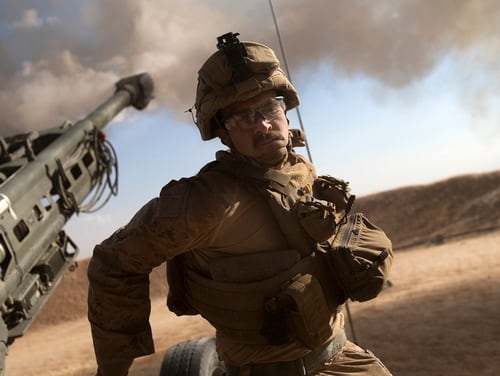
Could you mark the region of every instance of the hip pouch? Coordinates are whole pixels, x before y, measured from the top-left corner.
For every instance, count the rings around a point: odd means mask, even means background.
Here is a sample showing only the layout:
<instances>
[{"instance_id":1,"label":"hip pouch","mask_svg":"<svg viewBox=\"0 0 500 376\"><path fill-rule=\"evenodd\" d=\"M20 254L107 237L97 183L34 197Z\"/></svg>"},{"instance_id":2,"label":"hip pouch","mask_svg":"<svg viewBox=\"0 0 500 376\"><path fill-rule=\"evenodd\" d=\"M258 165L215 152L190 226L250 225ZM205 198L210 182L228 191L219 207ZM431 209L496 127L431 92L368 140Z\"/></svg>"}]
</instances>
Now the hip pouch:
<instances>
[{"instance_id":1,"label":"hip pouch","mask_svg":"<svg viewBox=\"0 0 500 376\"><path fill-rule=\"evenodd\" d=\"M287 326L291 335L308 347L312 349L325 342L332 334L330 323L331 314L328 308L324 294L319 282L312 274L298 274L283 288L277 299L284 310Z\"/></svg>"},{"instance_id":2,"label":"hip pouch","mask_svg":"<svg viewBox=\"0 0 500 376\"><path fill-rule=\"evenodd\" d=\"M331 245L325 254L332 273L346 296L354 301L365 301L375 298L382 289L392 264L393 254L391 242L382 229L373 224L361 213L357 213L347 216L347 222L340 227L336 236Z\"/></svg>"}]
</instances>

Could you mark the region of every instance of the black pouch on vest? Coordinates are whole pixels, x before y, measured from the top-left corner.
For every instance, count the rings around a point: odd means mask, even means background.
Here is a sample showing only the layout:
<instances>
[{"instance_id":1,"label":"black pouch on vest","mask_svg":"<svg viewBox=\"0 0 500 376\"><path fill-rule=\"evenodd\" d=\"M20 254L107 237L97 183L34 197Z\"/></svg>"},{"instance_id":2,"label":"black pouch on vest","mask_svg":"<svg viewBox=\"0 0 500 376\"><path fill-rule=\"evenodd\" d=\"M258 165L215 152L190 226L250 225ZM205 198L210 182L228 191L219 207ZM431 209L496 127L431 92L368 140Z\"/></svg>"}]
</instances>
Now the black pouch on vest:
<instances>
[{"instance_id":1,"label":"black pouch on vest","mask_svg":"<svg viewBox=\"0 0 500 376\"><path fill-rule=\"evenodd\" d=\"M325 342L332 334L330 323L331 314L328 308L323 291L319 282L315 277L310 274L301 275L299 274L290 281L278 296L278 300L284 308L286 317L287 325L291 334L308 347L312 349Z\"/></svg>"},{"instance_id":2,"label":"black pouch on vest","mask_svg":"<svg viewBox=\"0 0 500 376\"><path fill-rule=\"evenodd\" d=\"M273 345L282 345L289 342L289 330L287 326L285 309L275 297L274 297L266 301L264 308L265 312L264 320L264 324L261 330L261 334L267 338L268 344Z\"/></svg>"}]
</instances>

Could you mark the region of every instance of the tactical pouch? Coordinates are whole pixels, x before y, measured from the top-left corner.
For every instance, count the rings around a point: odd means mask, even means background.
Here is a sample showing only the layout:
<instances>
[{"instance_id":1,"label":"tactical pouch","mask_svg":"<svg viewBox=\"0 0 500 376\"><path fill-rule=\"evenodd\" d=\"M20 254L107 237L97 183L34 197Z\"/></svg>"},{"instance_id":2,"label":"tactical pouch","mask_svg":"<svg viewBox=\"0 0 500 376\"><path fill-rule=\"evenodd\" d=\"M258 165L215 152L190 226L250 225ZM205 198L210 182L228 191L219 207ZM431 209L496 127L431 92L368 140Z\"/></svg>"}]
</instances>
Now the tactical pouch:
<instances>
[{"instance_id":1,"label":"tactical pouch","mask_svg":"<svg viewBox=\"0 0 500 376\"><path fill-rule=\"evenodd\" d=\"M320 243L324 242L330 238L335 234L337 223L350 211L356 196L349 194L350 190L347 182L335 178L327 175L316 177L312 186L312 191L314 199L308 200L303 197L297 201L295 209L298 215L299 221L302 227L313 240Z\"/></svg>"},{"instance_id":2,"label":"tactical pouch","mask_svg":"<svg viewBox=\"0 0 500 376\"><path fill-rule=\"evenodd\" d=\"M313 193L314 197L334 204L337 212L344 211L349 212L356 196L350 194L350 190L347 182L328 175L321 175L313 182Z\"/></svg>"},{"instance_id":3,"label":"tactical pouch","mask_svg":"<svg viewBox=\"0 0 500 376\"><path fill-rule=\"evenodd\" d=\"M347 216L347 222L340 227L330 249L324 254L330 266L331 271L345 295L355 301L365 301L375 298L382 289L392 262L393 255L391 242L382 229L373 224L361 213L357 213Z\"/></svg>"},{"instance_id":4,"label":"tactical pouch","mask_svg":"<svg viewBox=\"0 0 500 376\"><path fill-rule=\"evenodd\" d=\"M310 274L303 275L299 274L291 280L289 284L284 287L278 297L278 301L284 309L287 325L291 334L306 346L312 349L325 342L332 334L330 323L331 314L328 308L321 286L316 278Z\"/></svg>"},{"instance_id":5,"label":"tactical pouch","mask_svg":"<svg viewBox=\"0 0 500 376\"><path fill-rule=\"evenodd\" d=\"M334 207L329 207L318 202L314 201L308 201L306 202L298 201L295 209L297 212L301 226L312 239L317 242L323 242L330 238L335 234L336 224L336 218L335 216Z\"/></svg>"}]
</instances>

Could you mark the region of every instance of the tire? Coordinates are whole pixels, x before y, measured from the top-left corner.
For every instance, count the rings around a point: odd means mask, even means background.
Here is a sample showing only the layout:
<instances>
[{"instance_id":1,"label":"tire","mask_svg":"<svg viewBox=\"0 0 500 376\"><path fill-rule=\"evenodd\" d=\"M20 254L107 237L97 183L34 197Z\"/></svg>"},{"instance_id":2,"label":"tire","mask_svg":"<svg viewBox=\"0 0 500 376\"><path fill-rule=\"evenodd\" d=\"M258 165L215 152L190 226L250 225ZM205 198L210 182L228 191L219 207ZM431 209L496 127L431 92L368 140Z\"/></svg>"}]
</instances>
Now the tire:
<instances>
[{"instance_id":1,"label":"tire","mask_svg":"<svg viewBox=\"0 0 500 376\"><path fill-rule=\"evenodd\" d=\"M219 360L215 346L215 338L211 337L204 337L202 338L189 340L177 344L169 348L166 352L164 356L160 372L160 376L223 376L225 371L224 364Z\"/></svg>"}]
</instances>

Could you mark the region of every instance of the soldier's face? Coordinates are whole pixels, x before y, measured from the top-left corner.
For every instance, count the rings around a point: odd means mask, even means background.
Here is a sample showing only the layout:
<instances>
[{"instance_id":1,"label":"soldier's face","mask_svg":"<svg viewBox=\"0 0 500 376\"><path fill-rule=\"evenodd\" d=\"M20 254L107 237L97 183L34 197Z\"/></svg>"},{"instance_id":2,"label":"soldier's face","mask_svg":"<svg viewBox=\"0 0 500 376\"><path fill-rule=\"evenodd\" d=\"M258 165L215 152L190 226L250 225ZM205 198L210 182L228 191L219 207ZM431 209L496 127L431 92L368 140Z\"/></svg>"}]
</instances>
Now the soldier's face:
<instances>
[{"instance_id":1,"label":"soldier's face","mask_svg":"<svg viewBox=\"0 0 500 376\"><path fill-rule=\"evenodd\" d=\"M273 91L267 91L256 96L248 100L231 105L222 112L225 119L225 125L229 135L233 147L240 153L259 162L269 166L272 166L280 162L286 154L286 147L288 143L288 122L284 109L285 107L281 97L277 97L277 93Z\"/></svg>"}]
</instances>

